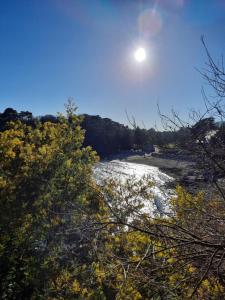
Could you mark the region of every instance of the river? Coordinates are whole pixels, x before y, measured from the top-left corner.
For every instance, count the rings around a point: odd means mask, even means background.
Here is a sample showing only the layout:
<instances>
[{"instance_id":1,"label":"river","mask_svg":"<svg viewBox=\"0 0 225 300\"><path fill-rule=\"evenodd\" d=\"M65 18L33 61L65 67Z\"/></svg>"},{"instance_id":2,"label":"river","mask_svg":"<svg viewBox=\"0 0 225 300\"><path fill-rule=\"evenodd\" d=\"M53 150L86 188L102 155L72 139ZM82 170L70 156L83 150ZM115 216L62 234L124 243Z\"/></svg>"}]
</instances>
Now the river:
<instances>
[{"instance_id":1,"label":"river","mask_svg":"<svg viewBox=\"0 0 225 300\"><path fill-rule=\"evenodd\" d=\"M140 164L133 163L117 160L111 160L113 161L102 162L98 163L94 169L94 177L96 181L100 184L105 180L110 179L115 179L121 181L123 184L127 179L131 178L134 180L139 180L146 176L155 184L151 189L153 197L153 201L147 201L143 199L144 208L143 209L144 211L154 215L157 214L164 215L170 213L169 200L174 194L174 191L167 188L166 185L169 182L173 180L173 178L162 172L156 167Z\"/></svg>"}]
</instances>

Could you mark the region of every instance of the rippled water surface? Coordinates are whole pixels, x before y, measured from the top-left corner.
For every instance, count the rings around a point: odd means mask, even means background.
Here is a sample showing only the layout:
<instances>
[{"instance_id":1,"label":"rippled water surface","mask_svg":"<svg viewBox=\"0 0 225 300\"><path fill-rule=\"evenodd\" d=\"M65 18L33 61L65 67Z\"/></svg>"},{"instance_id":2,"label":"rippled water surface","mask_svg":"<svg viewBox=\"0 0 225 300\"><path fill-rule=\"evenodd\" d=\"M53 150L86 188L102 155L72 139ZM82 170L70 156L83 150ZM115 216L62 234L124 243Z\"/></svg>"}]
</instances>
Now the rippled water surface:
<instances>
[{"instance_id":1,"label":"rippled water surface","mask_svg":"<svg viewBox=\"0 0 225 300\"><path fill-rule=\"evenodd\" d=\"M144 207L145 212L165 214L169 213L170 209L169 208L168 202L174 193L173 191L166 188L166 183L167 183L173 180L173 178L160 171L157 167L150 166L133 163L126 162L117 160L106 162L101 162L97 164L94 170L94 178L98 183L102 183L106 179L118 179L122 182L129 178L134 178L134 180L138 180L147 175L150 180L154 182L154 186L150 189L153 195L153 201L150 202L143 199Z\"/></svg>"}]
</instances>

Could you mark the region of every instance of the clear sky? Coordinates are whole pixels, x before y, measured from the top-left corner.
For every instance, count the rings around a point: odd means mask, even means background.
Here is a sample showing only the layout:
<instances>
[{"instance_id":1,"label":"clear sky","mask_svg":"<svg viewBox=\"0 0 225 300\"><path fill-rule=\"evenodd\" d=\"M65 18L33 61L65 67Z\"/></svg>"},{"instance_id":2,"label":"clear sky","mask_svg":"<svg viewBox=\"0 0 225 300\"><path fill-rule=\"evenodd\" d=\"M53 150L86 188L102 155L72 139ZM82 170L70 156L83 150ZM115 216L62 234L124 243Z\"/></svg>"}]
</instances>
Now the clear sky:
<instances>
[{"instance_id":1,"label":"clear sky","mask_svg":"<svg viewBox=\"0 0 225 300\"><path fill-rule=\"evenodd\" d=\"M19 110L31 110L35 115L52 114L64 110L64 104L68 97L73 97L79 108L79 113L97 114L127 124L125 109L141 124L142 120L148 128L158 122L157 107L158 101L162 111L167 112L173 107L183 116L188 109L194 108L199 109L202 105L201 88L204 83L200 75L195 68L202 68L206 59L200 38L203 33L211 53L218 59L225 49L225 0L61 0L0 0L0 112L9 106ZM138 46L145 47L148 59L142 63L135 62L133 54Z\"/></svg>"}]
</instances>

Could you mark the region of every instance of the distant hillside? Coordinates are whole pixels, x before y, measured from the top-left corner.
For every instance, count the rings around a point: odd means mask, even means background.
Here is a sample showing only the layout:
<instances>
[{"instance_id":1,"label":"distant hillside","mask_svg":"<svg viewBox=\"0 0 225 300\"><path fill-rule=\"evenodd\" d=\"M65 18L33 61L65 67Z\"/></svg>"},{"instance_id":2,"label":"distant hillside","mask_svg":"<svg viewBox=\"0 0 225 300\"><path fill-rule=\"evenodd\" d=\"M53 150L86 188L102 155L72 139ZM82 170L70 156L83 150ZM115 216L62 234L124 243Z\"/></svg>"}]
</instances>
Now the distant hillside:
<instances>
[{"instance_id":1,"label":"distant hillside","mask_svg":"<svg viewBox=\"0 0 225 300\"><path fill-rule=\"evenodd\" d=\"M133 149L140 150L150 149L152 144L165 145L171 143L176 143L181 136L183 140L183 131L179 132L165 131L160 132L153 129L142 129L138 127L132 129L124 125L107 118L103 118L97 115L93 116L86 114L82 114L83 119L82 127L85 131L85 138L84 145L86 146L90 145L102 157L117 153L121 151L125 151ZM8 108L2 113L0 113L0 131L7 129L9 122L19 120L31 126L36 126L36 121L58 123L58 117L53 115L47 115L36 117L34 117L32 113L28 111L17 112L14 108Z\"/></svg>"},{"instance_id":2,"label":"distant hillside","mask_svg":"<svg viewBox=\"0 0 225 300\"><path fill-rule=\"evenodd\" d=\"M90 145L97 151L100 156L104 156L109 154L116 153L123 150L130 150L135 143L134 137L135 137L134 131L126 126L123 125L108 118L102 118L99 116L94 116L83 114L84 119L82 123L82 127L86 130L85 137L85 145Z\"/></svg>"}]
</instances>

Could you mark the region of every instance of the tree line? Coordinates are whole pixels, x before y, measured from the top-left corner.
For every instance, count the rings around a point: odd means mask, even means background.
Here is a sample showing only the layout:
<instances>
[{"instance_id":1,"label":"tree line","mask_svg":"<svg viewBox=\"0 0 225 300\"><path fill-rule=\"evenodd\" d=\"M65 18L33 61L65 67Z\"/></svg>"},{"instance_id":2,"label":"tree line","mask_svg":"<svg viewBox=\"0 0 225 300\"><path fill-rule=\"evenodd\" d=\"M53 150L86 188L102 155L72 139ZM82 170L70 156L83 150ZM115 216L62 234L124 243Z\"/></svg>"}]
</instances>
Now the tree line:
<instances>
[{"instance_id":1,"label":"tree line","mask_svg":"<svg viewBox=\"0 0 225 300\"><path fill-rule=\"evenodd\" d=\"M176 144L180 142L184 139L184 129L180 129L177 131L158 131L153 128L148 129L140 128L138 125L131 128L114 121L108 118L103 118L99 116L93 116L86 114L81 116L82 120L81 125L85 132L84 146L91 146L97 152L100 157L106 157L109 155L118 153L122 151L138 150L145 151L151 150L151 145L157 145L164 146L172 143ZM0 113L0 131L6 130L10 121L20 121L35 128L37 122L45 123L46 122L58 123L59 121L58 117L53 115L46 115L38 117L34 117L32 113L28 111L17 112L14 108L7 108L4 112Z\"/></svg>"},{"instance_id":2,"label":"tree line","mask_svg":"<svg viewBox=\"0 0 225 300\"><path fill-rule=\"evenodd\" d=\"M224 229L224 200L218 189L211 195L200 191L195 195L188 194L182 187L177 187L176 197L169 199L171 214L167 216L153 215L141 210L143 204L141 200L155 201L149 189L153 183L146 178L136 181L132 178L123 183L111 179L103 186L99 186L92 180L92 167L98 160L96 153L88 146L84 146L84 136L85 132L82 128L82 117L76 115L73 107L67 106L67 116L60 115L56 122L43 122L36 120L34 124L30 119L15 120L5 124L5 129L0 132L0 294L2 299L114 299L118 300L129 299L223 299L225 292ZM195 131L200 127L196 125L191 129Z\"/></svg>"}]
</instances>

